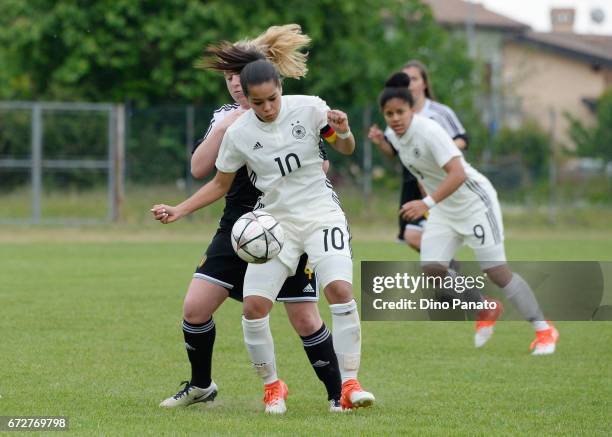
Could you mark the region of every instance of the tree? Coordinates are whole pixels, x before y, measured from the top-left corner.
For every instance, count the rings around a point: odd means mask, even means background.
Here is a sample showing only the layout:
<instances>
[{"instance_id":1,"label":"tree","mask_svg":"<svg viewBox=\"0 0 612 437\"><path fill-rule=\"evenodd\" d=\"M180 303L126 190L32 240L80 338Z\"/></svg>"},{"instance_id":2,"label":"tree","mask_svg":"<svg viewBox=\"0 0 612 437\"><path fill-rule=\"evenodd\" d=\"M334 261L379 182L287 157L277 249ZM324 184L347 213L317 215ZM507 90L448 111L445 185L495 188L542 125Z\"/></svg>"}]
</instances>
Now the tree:
<instances>
[{"instance_id":1,"label":"tree","mask_svg":"<svg viewBox=\"0 0 612 437\"><path fill-rule=\"evenodd\" d=\"M224 39L233 40L257 34L272 24L298 22L313 39L308 78L301 81L286 81L287 92L306 92L323 96L335 105L360 105L374 100L387 76L409 58L423 58L446 84L440 95L462 95L452 88L466 82L471 65L463 53L433 21L430 10L417 0L347 0L340 2L329 0L271 0L264 2L243 1L153 0L31 0L3 0L0 4L0 60L3 66L0 78L0 98L24 99L112 101L132 101L145 104L164 102L214 102L227 100L222 80L210 80L211 74L197 70L193 66L207 44ZM461 68L460 74L445 67Z\"/></svg>"},{"instance_id":2,"label":"tree","mask_svg":"<svg viewBox=\"0 0 612 437\"><path fill-rule=\"evenodd\" d=\"M566 115L570 121L570 135L577 147L576 151L579 156L595 157L603 159L606 162L612 162L612 87L606 90L599 99L597 103L596 124L592 127L586 127L578 120L567 114Z\"/></svg>"}]
</instances>

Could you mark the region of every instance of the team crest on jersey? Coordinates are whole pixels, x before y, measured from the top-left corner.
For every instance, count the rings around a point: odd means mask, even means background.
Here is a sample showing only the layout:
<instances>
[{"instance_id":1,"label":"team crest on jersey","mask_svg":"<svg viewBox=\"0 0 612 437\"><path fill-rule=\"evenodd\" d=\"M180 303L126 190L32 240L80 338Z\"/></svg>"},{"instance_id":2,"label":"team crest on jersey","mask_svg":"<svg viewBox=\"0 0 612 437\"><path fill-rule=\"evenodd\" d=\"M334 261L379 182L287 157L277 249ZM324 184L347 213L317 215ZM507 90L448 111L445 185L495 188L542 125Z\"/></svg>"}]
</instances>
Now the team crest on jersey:
<instances>
[{"instance_id":1,"label":"team crest on jersey","mask_svg":"<svg viewBox=\"0 0 612 437\"><path fill-rule=\"evenodd\" d=\"M306 133L306 131L305 127L301 125L299 120L294 123L290 123L293 127L292 131L292 135L297 139L301 139L305 137Z\"/></svg>"}]
</instances>

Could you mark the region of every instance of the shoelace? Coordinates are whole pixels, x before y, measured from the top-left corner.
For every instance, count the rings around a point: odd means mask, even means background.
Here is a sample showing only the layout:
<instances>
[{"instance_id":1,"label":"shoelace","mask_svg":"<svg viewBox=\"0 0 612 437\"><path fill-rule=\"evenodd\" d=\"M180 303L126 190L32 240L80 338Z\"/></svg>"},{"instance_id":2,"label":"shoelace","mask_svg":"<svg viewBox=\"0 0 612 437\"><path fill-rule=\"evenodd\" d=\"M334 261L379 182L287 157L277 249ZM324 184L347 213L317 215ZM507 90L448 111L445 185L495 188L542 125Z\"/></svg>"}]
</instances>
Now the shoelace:
<instances>
[{"instance_id":1,"label":"shoelace","mask_svg":"<svg viewBox=\"0 0 612 437\"><path fill-rule=\"evenodd\" d=\"M264 402L267 404L274 400L277 400L281 398L281 384L282 383L278 382L275 384L270 386L266 386L265 389L264 398Z\"/></svg>"},{"instance_id":2,"label":"shoelace","mask_svg":"<svg viewBox=\"0 0 612 437\"><path fill-rule=\"evenodd\" d=\"M182 381L179 386L185 385L184 386L184 388L177 393L177 394L172 397L176 400L177 400L183 397L189 393L193 386L191 386L189 381Z\"/></svg>"}]
</instances>

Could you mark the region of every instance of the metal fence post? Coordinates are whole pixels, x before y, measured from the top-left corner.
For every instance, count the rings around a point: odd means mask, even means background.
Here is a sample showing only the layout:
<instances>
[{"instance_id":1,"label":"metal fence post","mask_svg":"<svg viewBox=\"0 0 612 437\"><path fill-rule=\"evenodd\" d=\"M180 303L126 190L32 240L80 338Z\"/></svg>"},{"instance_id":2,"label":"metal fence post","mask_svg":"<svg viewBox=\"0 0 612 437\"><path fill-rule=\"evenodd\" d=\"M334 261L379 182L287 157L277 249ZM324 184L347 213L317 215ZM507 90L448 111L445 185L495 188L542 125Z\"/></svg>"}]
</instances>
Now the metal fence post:
<instances>
[{"instance_id":1,"label":"metal fence post","mask_svg":"<svg viewBox=\"0 0 612 437\"><path fill-rule=\"evenodd\" d=\"M32 195L32 222L38 224L41 220L41 203L42 181L42 142L43 126L41 105L35 102L32 107L31 144L31 173Z\"/></svg>"},{"instance_id":2,"label":"metal fence post","mask_svg":"<svg viewBox=\"0 0 612 437\"><path fill-rule=\"evenodd\" d=\"M191 173L191 154L195 139L195 112L194 105L186 105L186 142L185 144L186 148L185 152L186 164L185 170L186 192L187 197L191 195L193 190L193 183Z\"/></svg>"},{"instance_id":3,"label":"metal fence post","mask_svg":"<svg viewBox=\"0 0 612 437\"><path fill-rule=\"evenodd\" d=\"M363 193L367 200L370 198L372 191L372 144L367 135L367 132L372 122L372 109L371 105L368 105L364 108L362 122L364 138L363 147L364 147L363 154Z\"/></svg>"},{"instance_id":4,"label":"metal fence post","mask_svg":"<svg viewBox=\"0 0 612 437\"><path fill-rule=\"evenodd\" d=\"M115 129L116 124L115 119L115 108L113 107L107 111L108 116L107 133L108 140L107 151L107 162L108 174L107 172L108 190L107 200L108 206L108 219L114 221L117 214L115 200L116 179L115 176Z\"/></svg>"},{"instance_id":5,"label":"metal fence post","mask_svg":"<svg viewBox=\"0 0 612 437\"><path fill-rule=\"evenodd\" d=\"M556 112L554 108L549 108L550 126L550 146L549 169L549 194L548 217L548 224L555 224L557 220L557 155L555 141L556 119Z\"/></svg>"},{"instance_id":6,"label":"metal fence post","mask_svg":"<svg viewBox=\"0 0 612 437\"><path fill-rule=\"evenodd\" d=\"M114 177L115 183L114 187L113 200L114 207L112 220L116 222L123 218L123 208L125 193L125 126L125 107L122 103L114 106L115 118L115 124L114 145L115 149L114 158Z\"/></svg>"}]
</instances>

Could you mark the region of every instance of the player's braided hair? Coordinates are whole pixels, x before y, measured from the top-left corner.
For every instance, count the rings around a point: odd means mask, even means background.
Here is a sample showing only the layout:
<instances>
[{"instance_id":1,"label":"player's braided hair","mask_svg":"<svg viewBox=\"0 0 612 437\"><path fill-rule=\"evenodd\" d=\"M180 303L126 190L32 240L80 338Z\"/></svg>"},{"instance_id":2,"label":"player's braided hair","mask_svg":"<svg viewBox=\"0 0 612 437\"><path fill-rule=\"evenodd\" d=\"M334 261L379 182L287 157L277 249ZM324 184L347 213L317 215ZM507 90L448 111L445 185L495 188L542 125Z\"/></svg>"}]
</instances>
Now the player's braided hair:
<instances>
[{"instance_id":1,"label":"player's braided hair","mask_svg":"<svg viewBox=\"0 0 612 437\"><path fill-rule=\"evenodd\" d=\"M295 23L281 26L272 26L259 36L251 40L241 40L235 43L225 41L207 46L204 57L196 63L196 67L208 69L224 73L240 73L247 64L261 59L268 60L276 67L281 76L299 79L307 74L307 54L299 51L307 46L311 41L310 37L301 33L301 27Z\"/></svg>"}]
</instances>

